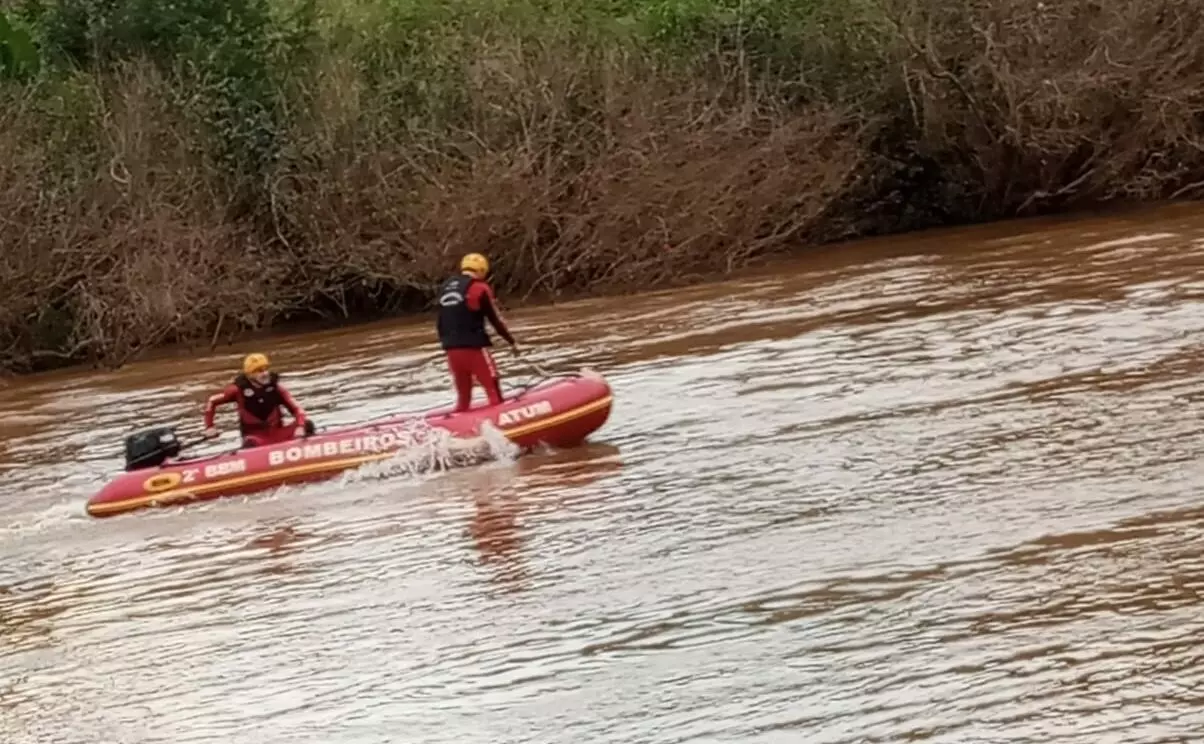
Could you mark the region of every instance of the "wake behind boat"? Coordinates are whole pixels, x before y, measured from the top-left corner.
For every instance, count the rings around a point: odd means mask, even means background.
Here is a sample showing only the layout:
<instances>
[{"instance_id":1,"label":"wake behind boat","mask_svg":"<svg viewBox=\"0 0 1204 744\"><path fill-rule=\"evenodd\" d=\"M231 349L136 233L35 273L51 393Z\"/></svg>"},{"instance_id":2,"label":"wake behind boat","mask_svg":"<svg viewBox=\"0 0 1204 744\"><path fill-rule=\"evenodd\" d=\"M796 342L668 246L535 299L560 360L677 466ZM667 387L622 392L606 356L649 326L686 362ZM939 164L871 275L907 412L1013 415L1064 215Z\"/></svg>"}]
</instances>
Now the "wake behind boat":
<instances>
[{"instance_id":1,"label":"wake behind boat","mask_svg":"<svg viewBox=\"0 0 1204 744\"><path fill-rule=\"evenodd\" d=\"M453 414L450 406L414 413L409 413L354 426L317 433L309 437L202 457L177 459L182 447L172 428L140 432L126 438L126 472L116 477L87 501L86 511L92 517L107 517L144 508L157 507L256 493L282 486L326 480L367 463L386 459L403 450L425 442L415 438L415 423L424 423L427 431L442 430L461 443L480 436L483 424L489 423L513 443L525 449L541 444L565 449L582 443L608 420L613 400L610 386L601 375L586 371L551 379L506 397L502 403Z\"/></svg>"}]
</instances>

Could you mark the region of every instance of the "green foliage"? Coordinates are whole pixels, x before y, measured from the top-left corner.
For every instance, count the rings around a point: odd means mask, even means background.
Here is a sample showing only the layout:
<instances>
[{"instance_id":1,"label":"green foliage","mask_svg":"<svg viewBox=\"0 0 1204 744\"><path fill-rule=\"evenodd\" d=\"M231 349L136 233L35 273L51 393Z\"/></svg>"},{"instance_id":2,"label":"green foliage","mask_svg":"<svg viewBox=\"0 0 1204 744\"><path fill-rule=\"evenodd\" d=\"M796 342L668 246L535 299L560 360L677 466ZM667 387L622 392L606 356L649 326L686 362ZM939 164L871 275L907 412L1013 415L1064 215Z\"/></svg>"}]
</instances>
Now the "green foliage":
<instances>
[{"instance_id":1,"label":"green foliage","mask_svg":"<svg viewBox=\"0 0 1204 744\"><path fill-rule=\"evenodd\" d=\"M783 95L799 101L849 98L878 89L872 78L881 61L862 0L345 0L25 0L19 12L35 33L21 33L18 26L0 24L0 59L9 75L29 80L38 60L34 38L58 70L106 70L132 59L151 60L176 81L177 104L210 138L204 155L229 176L242 203L252 204L292 143L284 141L309 104L304 100L333 65L350 65L376 110L411 132L450 127L471 127L468 94L472 78L481 76L486 52L500 36L523 43L525 55L554 43L601 55L636 54L660 56L666 64L710 69L716 77L730 76L736 68L748 83L776 86Z\"/></svg>"},{"instance_id":2,"label":"green foliage","mask_svg":"<svg viewBox=\"0 0 1204 744\"><path fill-rule=\"evenodd\" d=\"M86 0L28 1L21 12L39 31L42 45L61 70L84 69L101 72L135 59L151 60L176 81L177 104L207 133L211 143L206 155L229 175L243 199L254 199L265 172L272 166L282 145L280 135L288 127L281 117L288 104L282 99L287 79L309 61L309 50L317 24L317 0L302 0L288 7L265 0Z\"/></svg>"},{"instance_id":3,"label":"green foliage","mask_svg":"<svg viewBox=\"0 0 1204 744\"><path fill-rule=\"evenodd\" d=\"M41 69L41 57L31 34L18 19L10 17L0 8L0 77L22 81L28 81L35 77Z\"/></svg>"}]
</instances>

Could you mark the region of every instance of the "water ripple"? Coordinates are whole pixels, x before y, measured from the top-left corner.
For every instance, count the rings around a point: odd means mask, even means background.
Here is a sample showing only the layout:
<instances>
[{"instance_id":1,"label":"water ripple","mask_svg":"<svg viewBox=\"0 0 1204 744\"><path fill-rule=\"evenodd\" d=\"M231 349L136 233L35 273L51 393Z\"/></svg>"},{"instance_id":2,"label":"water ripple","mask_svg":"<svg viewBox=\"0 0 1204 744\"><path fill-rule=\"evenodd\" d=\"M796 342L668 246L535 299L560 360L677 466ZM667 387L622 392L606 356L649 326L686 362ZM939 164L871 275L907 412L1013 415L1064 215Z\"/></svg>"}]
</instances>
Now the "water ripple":
<instances>
[{"instance_id":1,"label":"water ripple","mask_svg":"<svg viewBox=\"0 0 1204 744\"><path fill-rule=\"evenodd\" d=\"M196 417L207 390L224 382L241 351L143 364L115 373L50 376L0 389L0 413L13 427L0 446L0 538L0 732L5 742L338 743L767 742L1184 742L1204 725L1201 664L1204 513L1198 506L1198 443L1204 435L1198 337L1204 331L1201 217L1171 208L1155 223L1126 219L1030 226L1024 235L977 227L956 238L910 238L915 255L878 257L851 249L720 285L513 313L543 366L601 368L615 386L616 410L591 446L431 474L396 468L381 474L97 522L80 515L83 501L119 463L119 437L150 420ZM280 340L270 348L296 391L323 423L339 424L444 402L449 385L426 325L387 325ZM531 371L504 360L509 385L523 384Z\"/></svg>"}]
</instances>

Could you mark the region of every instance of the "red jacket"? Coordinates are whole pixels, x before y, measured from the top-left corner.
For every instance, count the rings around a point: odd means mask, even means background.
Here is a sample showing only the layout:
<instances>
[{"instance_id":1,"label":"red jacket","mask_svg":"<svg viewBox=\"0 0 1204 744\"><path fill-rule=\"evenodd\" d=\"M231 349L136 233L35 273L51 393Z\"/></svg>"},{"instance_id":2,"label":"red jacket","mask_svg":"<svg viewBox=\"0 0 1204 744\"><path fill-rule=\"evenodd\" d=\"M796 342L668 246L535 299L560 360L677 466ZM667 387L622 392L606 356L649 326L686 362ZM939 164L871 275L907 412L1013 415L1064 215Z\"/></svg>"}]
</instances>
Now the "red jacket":
<instances>
[{"instance_id":1,"label":"red jacket","mask_svg":"<svg viewBox=\"0 0 1204 744\"><path fill-rule=\"evenodd\" d=\"M253 385L245 375L239 374L232 383L207 400L204 416L204 426L209 429L213 426L217 407L224 404L236 403L238 407L240 432L244 434L284 427L282 409L286 409L295 419L293 426L304 426L307 420L306 414L284 387L279 384L277 375L273 372L267 385Z\"/></svg>"}]
</instances>

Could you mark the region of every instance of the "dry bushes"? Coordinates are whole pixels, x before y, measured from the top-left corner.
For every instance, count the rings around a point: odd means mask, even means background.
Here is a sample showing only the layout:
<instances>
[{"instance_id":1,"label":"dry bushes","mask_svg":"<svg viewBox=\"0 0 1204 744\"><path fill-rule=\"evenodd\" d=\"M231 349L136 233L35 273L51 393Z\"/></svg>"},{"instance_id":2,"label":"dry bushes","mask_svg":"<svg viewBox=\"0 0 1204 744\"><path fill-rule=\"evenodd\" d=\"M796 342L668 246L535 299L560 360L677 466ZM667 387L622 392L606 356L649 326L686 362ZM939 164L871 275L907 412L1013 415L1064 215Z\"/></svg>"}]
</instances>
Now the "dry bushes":
<instances>
[{"instance_id":1,"label":"dry bushes","mask_svg":"<svg viewBox=\"0 0 1204 744\"><path fill-rule=\"evenodd\" d=\"M937 159L945 180L962 186L962 202L951 210L960 217L980 219L1085 206L1116 198L1139 200L1165 198L1199 188L1204 177L1204 137L1200 136L1204 106L1204 4L1183 0L1069 0L1060 3L1037 0L980 0L956 5L910 0L892 0L888 13L900 41L901 75L919 134L917 149Z\"/></svg>"},{"instance_id":2,"label":"dry bushes","mask_svg":"<svg viewBox=\"0 0 1204 744\"><path fill-rule=\"evenodd\" d=\"M312 0L294 0L284 22L263 0L246 3L241 21L218 0L172 4L170 23L132 25L106 47L76 33L93 6L73 0L70 22L46 23L63 48L108 48L111 56L30 84L0 83L0 367L22 371L80 359L116 365L156 343L202 340L306 315L354 318L426 306L435 285L467 250L490 254L505 298L662 286L736 268L754 257L834 238L1192 192L1204 182L1204 5L1173 0L1079 0L1045 4L1031 0L883 0L725 3L690 0L610 0L533 4L525 0L361 0L347 13L359 26L315 25ZM203 17L203 44L179 33L167 44L143 37L158 27L179 29L193 12ZM115 60L145 46L154 63Z\"/></svg>"},{"instance_id":3,"label":"dry bushes","mask_svg":"<svg viewBox=\"0 0 1204 744\"><path fill-rule=\"evenodd\" d=\"M303 111L289 136L292 157L277 162L261 212L236 217L221 176L199 147L207 140L149 64L127 65L88 88L90 105L74 112L80 132L93 131L89 157L68 168L52 162L46 133L16 128L0 134L9 217L19 229L6 231L0 243L16 273L0 275L6 295L0 329L9 343L0 364L13 369L34 369L69 359L119 365L145 348L168 342L217 339L218 334L302 315L362 316L391 309L421 307L463 251L485 251L497 265L496 284L509 295L676 283L738 266L754 256L781 249L805 236L844 187L864 152L855 120L831 105L787 112L769 96L735 96L721 84L653 68L648 59L588 59L562 46L480 48L460 111L477 124L472 131L450 127L414 135L390 123L391 110L356 92L355 80L335 66L299 99Z\"/></svg>"},{"instance_id":4,"label":"dry bushes","mask_svg":"<svg viewBox=\"0 0 1204 744\"><path fill-rule=\"evenodd\" d=\"M225 316L253 324L264 313L258 288L265 278L259 267L244 263L245 231L225 220L222 197L179 135L188 129L168 111L168 83L146 66L132 66L117 73L100 89L81 81L57 98L78 108L32 111L33 101L17 102L0 124L0 203L4 204L0 248L5 259L0 266L0 365L21 371L65 361L90 360L119 364L145 348L210 333ZM70 130L43 128L52 118L70 122Z\"/></svg>"},{"instance_id":5,"label":"dry bushes","mask_svg":"<svg viewBox=\"0 0 1204 744\"><path fill-rule=\"evenodd\" d=\"M585 290L606 286L648 287L691 280L708 273L730 270L754 257L800 241L844 188L865 153L855 119L836 107L821 105L798 111L783 110L769 96L735 96L706 80L653 72L646 60L622 59L601 70L569 49L546 45L532 49L481 49L467 93L475 128L470 134L453 130L423 140L365 141L363 136L325 142L320 173L290 180L290 192L279 200L300 243L321 248L324 258L315 275L343 266L338 282L357 279L427 294L463 251L482 251L495 258L498 285L507 295ZM348 151L370 155L345 163Z\"/></svg>"}]
</instances>

